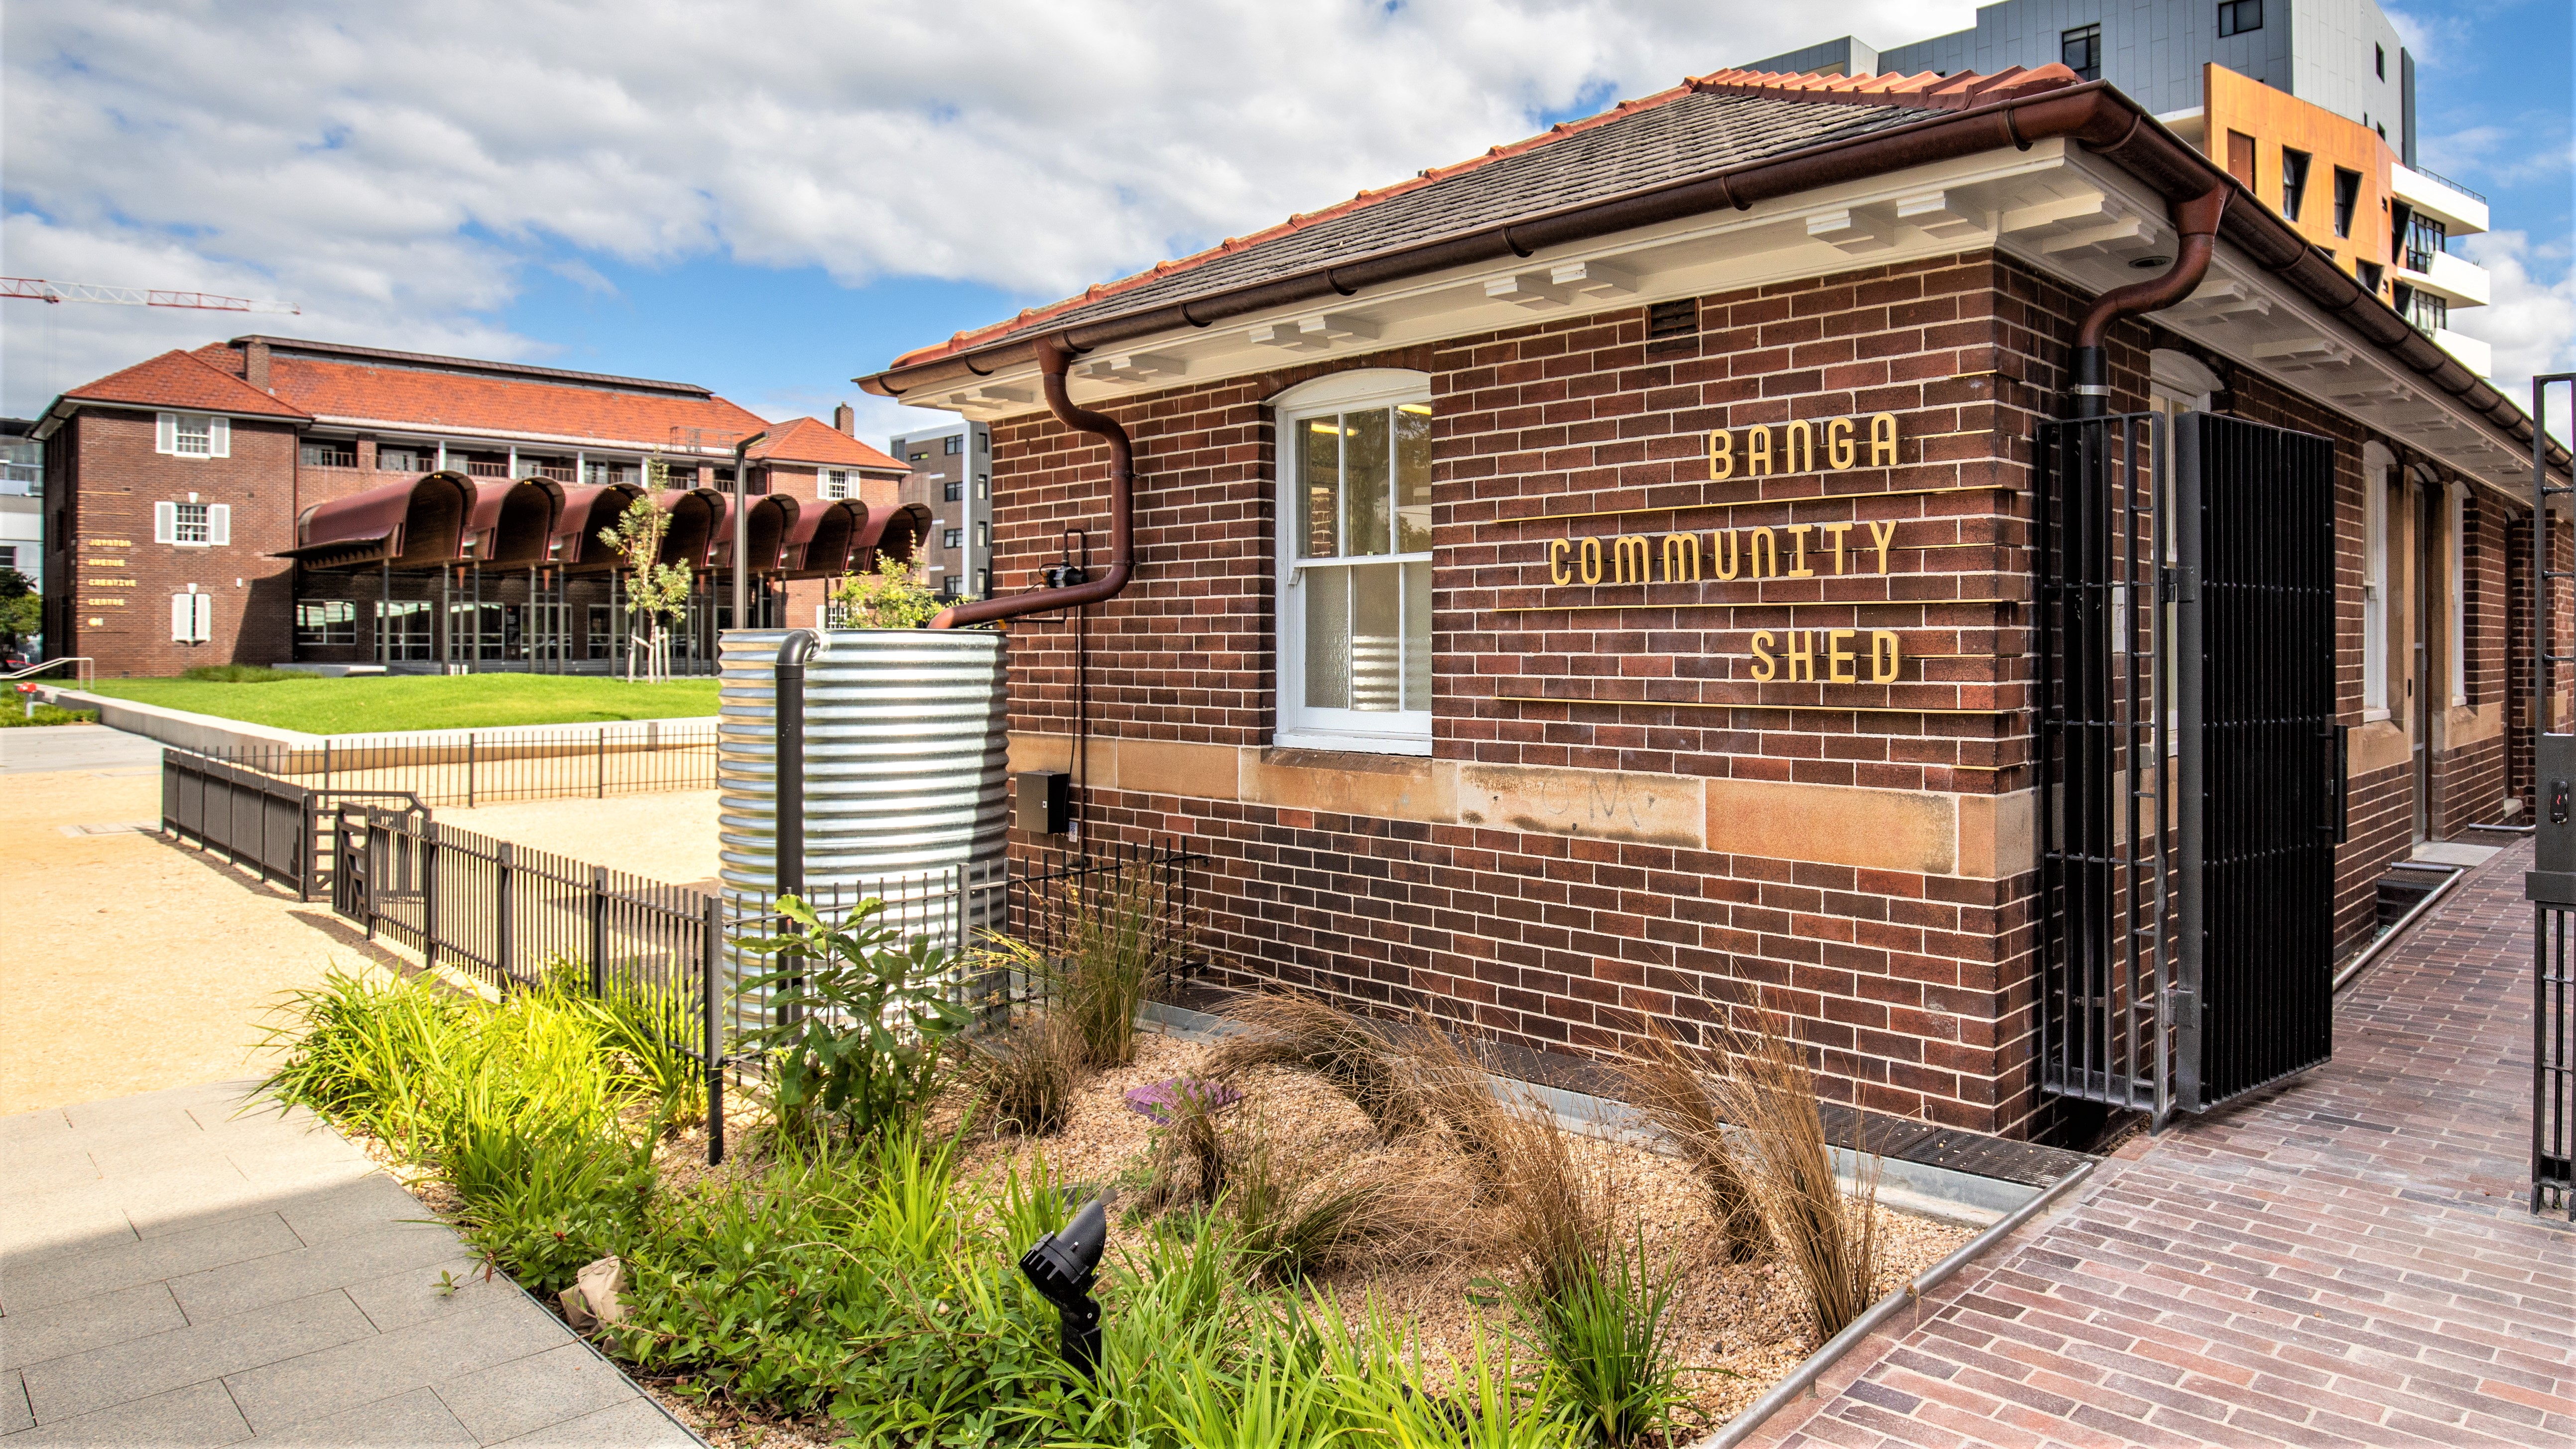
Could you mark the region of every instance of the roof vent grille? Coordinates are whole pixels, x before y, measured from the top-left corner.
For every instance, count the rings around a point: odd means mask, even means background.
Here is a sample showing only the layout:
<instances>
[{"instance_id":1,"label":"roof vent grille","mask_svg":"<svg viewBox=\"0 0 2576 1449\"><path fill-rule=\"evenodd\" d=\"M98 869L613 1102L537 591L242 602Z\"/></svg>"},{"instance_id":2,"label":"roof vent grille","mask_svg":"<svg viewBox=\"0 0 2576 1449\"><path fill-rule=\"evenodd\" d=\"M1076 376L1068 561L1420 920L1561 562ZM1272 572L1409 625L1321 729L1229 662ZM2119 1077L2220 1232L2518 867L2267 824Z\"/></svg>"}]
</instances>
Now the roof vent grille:
<instances>
[{"instance_id":1,"label":"roof vent grille","mask_svg":"<svg viewBox=\"0 0 2576 1449\"><path fill-rule=\"evenodd\" d=\"M1651 342L1670 340L1694 335L1699 329L1697 301L1694 297L1679 300L1652 304L1647 311L1647 340Z\"/></svg>"}]
</instances>

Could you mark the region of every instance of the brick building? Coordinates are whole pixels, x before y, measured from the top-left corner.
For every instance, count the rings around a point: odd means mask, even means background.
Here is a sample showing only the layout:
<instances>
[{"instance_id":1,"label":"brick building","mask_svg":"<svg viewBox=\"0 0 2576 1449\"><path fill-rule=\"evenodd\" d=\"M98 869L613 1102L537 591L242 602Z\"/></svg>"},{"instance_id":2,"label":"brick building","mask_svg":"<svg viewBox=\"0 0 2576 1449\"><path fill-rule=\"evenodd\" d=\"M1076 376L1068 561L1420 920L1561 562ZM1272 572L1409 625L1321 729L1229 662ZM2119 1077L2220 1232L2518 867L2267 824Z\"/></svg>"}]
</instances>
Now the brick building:
<instances>
[{"instance_id":1,"label":"brick building","mask_svg":"<svg viewBox=\"0 0 2576 1449\"><path fill-rule=\"evenodd\" d=\"M202 663L381 664L397 670L616 668L627 639L614 559L596 537L644 487L649 465L669 480L660 501L674 515L662 562L688 565L700 576L677 649L683 660L710 657L711 630L729 622L730 498L737 449L745 459L751 553L764 618L800 617L821 605L828 579L873 545L909 549L921 523L887 505L903 467L846 431L806 417L775 425L692 385L252 335L151 359L58 397L31 431L44 445L46 644L52 656L91 655L105 675L169 675Z\"/></svg>"},{"instance_id":2,"label":"brick building","mask_svg":"<svg viewBox=\"0 0 2576 1449\"><path fill-rule=\"evenodd\" d=\"M2424 842L2523 814L2504 734L2529 645L2506 611L2530 581L2529 420L2116 88L2050 68L1842 80L1723 71L908 355L862 385L992 425L996 598L959 612L1009 618L1014 770L1072 770L1085 839L1179 835L1211 857L1206 942L1231 981L1284 983L1373 1007L1425 1006L1531 1048L1595 1051L1659 1018L1681 1030L1757 999L1823 1049L1835 1092L1872 1107L1983 1131L2080 1136L2111 1106L2208 1105L2243 1085L2241 977L2318 1011L2334 961L2370 937L2381 877ZM1039 591L1066 527L1119 532L1114 436L1133 441L1133 544L1079 620ZM2183 1089L2164 1047L2165 983L2205 994L2209 1080ZM2165 1066L2104 1061L2097 1027ZM2314 1022L2274 1033L2295 1069ZM2246 832L2288 831L2268 857Z\"/></svg>"}]
</instances>

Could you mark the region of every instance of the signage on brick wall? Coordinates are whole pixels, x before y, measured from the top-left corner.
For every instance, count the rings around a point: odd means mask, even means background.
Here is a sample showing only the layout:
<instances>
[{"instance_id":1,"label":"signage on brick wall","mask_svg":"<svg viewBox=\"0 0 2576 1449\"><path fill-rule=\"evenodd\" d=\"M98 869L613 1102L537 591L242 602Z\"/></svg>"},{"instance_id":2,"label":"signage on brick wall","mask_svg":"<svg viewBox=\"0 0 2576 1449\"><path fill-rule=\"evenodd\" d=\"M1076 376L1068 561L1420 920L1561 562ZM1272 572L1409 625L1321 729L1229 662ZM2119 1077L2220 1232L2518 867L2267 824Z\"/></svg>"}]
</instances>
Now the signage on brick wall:
<instances>
[{"instance_id":1,"label":"signage on brick wall","mask_svg":"<svg viewBox=\"0 0 2576 1449\"><path fill-rule=\"evenodd\" d=\"M1718 529L1550 539L1546 545L1550 585L1559 587L1750 582L1890 574L1902 519L1732 526ZM1899 428L1894 414L1713 430L1705 436L1709 480L1720 481L1891 467L1897 464ZM1890 683L1900 678L1904 652L1896 630L1837 629L1754 630L1749 639L1748 676L1757 682ZM1843 502L1870 496L1863 493L1738 500L1717 507L1758 503Z\"/></svg>"}]
</instances>

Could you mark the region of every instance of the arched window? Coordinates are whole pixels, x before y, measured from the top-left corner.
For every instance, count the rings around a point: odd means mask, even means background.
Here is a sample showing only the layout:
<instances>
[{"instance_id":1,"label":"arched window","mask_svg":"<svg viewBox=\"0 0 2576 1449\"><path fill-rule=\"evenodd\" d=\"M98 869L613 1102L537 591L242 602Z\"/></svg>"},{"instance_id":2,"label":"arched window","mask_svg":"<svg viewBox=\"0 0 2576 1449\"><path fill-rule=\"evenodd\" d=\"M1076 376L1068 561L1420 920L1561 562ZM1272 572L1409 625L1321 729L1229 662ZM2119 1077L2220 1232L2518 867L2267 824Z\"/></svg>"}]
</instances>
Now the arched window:
<instances>
[{"instance_id":1,"label":"arched window","mask_svg":"<svg viewBox=\"0 0 2576 1449\"><path fill-rule=\"evenodd\" d=\"M1401 369L1356 369L1311 380L1270 399L1276 421L1278 479L1278 744L1428 755L1431 735L1431 407L1428 375Z\"/></svg>"}]
</instances>

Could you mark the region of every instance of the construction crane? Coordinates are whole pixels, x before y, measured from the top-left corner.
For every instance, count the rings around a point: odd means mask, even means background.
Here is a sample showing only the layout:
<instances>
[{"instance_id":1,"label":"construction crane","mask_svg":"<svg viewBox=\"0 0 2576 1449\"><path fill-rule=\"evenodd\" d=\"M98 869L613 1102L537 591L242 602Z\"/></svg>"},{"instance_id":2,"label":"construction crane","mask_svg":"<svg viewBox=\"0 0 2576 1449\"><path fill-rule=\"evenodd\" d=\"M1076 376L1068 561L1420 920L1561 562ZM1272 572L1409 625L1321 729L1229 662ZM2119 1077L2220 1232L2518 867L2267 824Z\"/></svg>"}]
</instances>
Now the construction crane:
<instances>
[{"instance_id":1,"label":"construction crane","mask_svg":"<svg viewBox=\"0 0 2576 1449\"><path fill-rule=\"evenodd\" d=\"M112 286L31 278L0 277L0 297L42 301L47 303L78 302L239 312L300 314L300 307L290 302L266 301L197 292Z\"/></svg>"}]
</instances>

